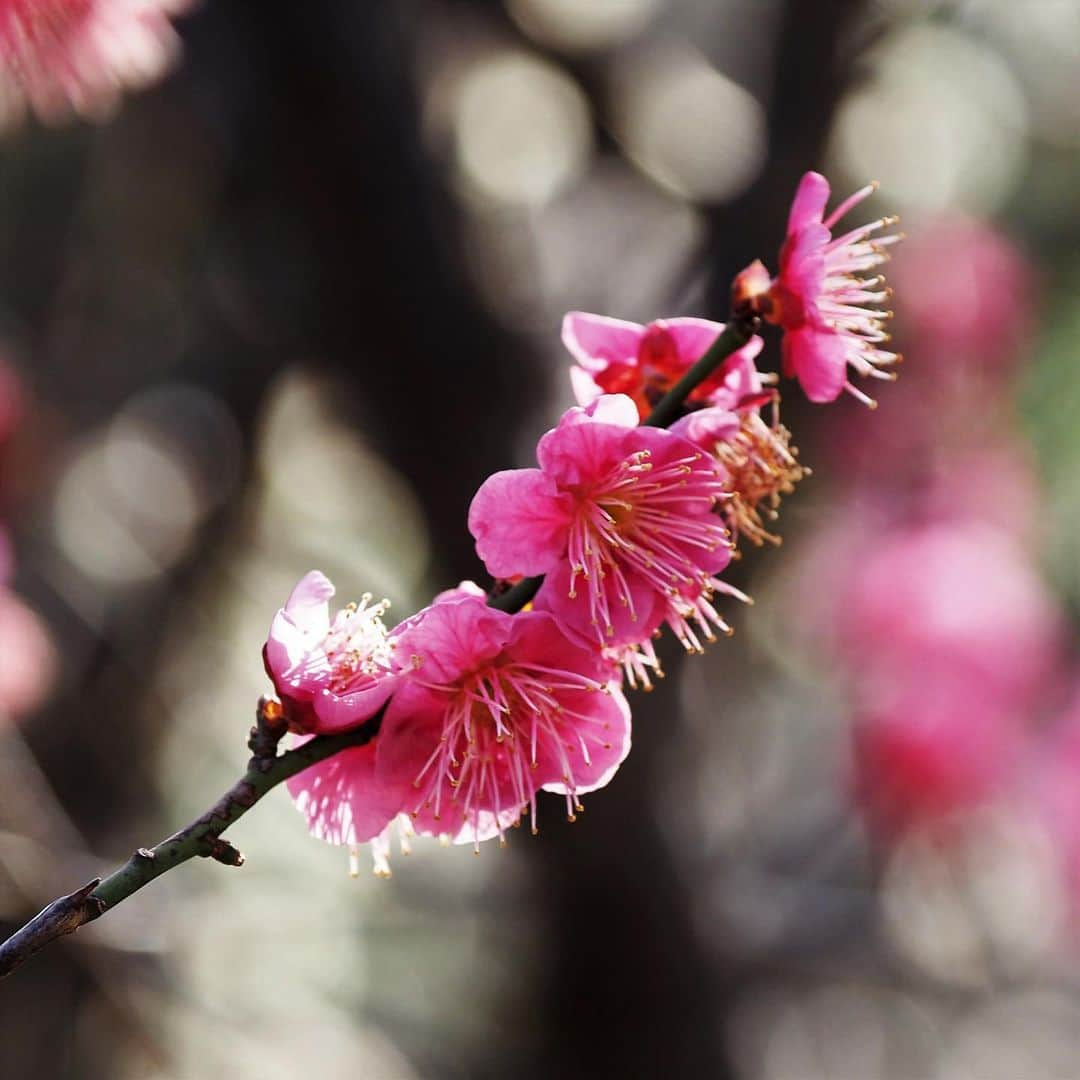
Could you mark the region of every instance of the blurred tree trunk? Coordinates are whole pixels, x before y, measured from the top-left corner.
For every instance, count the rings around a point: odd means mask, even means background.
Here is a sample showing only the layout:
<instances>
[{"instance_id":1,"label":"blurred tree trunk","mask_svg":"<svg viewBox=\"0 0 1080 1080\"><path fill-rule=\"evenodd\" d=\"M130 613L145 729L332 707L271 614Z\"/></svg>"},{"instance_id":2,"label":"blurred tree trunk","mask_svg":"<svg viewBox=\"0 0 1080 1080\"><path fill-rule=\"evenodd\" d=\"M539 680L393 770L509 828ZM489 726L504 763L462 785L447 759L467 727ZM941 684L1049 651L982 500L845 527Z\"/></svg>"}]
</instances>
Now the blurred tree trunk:
<instances>
[{"instance_id":1,"label":"blurred tree trunk","mask_svg":"<svg viewBox=\"0 0 1080 1080\"><path fill-rule=\"evenodd\" d=\"M669 678L653 696L633 698L635 750L602 798L588 799L583 822L532 849L553 915L544 1012L530 1021L543 1027L547 1052L539 1061L522 1062L517 1076L583 1078L630 1076L719 1080L732 1074L723 1043L726 1011L746 987L746 974L718 965L703 950L692 920L695 899L691 882L679 878L667 841L656 822L660 753L665 740L690 737L678 718L677 665L668 663ZM841 47L865 4L851 0L786 0L774 53L774 77L769 106L769 152L761 178L744 197L712 214L711 318L725 319L732 275L757 256L774 264L794 189L803 172L818 165L838 97L853 74ZM741 573L753 572L753 556L743 559ZM504 1062L489 1075L506 1075Z\"/></svg>"},{"instance_id":2,"label":"blurred tree trunk","mask_svg":"<svg viewBox=\"0 0 1080 1080\"><path fill-rule=\"evenodd\" d=\"M465 282L453 205L429 167L420 144L408 46L395 6L316 0L295 7L248 2L207 5L185 25L186 64L168 85L130 102L107 130L30 136L31 147L54 143L66 149L66 184L55 182L56 160L40 149L33 165L49 183L26 182L19 216L52 223L51 230L20 229L8 245L1 284L25 324L41 391L87 431L106 421L127 396L156 378L194 381L223 398L241 424L250 467L255 425L268 383L288 363L313 360L333 370L367 437L414 486L435 538L437 580L452 582L477 571L464 519L470 496L492 466L512 458L515 416L539 384L534 363L481 312ZM184 565L152 586L113 597L104 624L95 633L80 625L43 582L25 584L48 615L62 655L89 656L85 676L36 720L28 734L51 780L95 847L115 852L150 839L158 731L139 727L171 600L187 590L229 527L238 504L210 523ZM119 1002L147 971L64 942L0 987L0 1037L5 1077L112 1077L127 1039L142 1040L123 1008L103 1008L96 974L107 969ZM141 310L141 284L160 278L170 281L184 298L190 346L166 371L149 375L132 359L123 370L105 370L114 357L95 357L107 379L89 396L85 386L94 369L72 351L48 348L57 319L102 318L101 311ZM103 202L108 209L91 224L97 240L79 250L90 271L60 303L56 291L70 275L77 229L58 227ZM182 197L188 250L147 242L147 229L168 239ZM108 263L108 282L124 282L129 292L102 297L98 269ZM248 716L215 719L236 725L239 765ZM64 342L84 341L77 324L66 328Z\"/></svg>"}]
</instances>

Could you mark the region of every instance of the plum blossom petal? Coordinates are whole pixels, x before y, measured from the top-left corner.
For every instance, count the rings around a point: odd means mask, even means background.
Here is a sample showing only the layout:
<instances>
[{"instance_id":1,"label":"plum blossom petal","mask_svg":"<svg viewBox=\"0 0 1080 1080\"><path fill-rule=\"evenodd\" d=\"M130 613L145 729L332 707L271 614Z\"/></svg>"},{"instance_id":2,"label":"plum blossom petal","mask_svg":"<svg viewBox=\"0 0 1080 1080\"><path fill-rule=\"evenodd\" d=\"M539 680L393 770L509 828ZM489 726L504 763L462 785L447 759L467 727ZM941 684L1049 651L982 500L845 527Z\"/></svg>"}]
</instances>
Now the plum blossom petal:
<instances>
[{"instance_id":1,"label":"plum blossom petal","mask_svg":"<svg viewBox=\"0 0 1080 1080\"><path fill-rule=\"evenodd\" d=\"M608 604L606 627L610 627L610 634L606 634L605 643L611 646L635 644L647 639L655 629L663 623L667 608L667 601L648 580L631 570L623 572L622 591L627 603ZM564 559L545 579L545 583L534 600L535 609L551 612L562 623L563 631L579 643L593 646L598 636L598 625L580 615L568 619L565 615L563 598L577 600L581 586L570 562Z\"/></svg>"},{"instance_id":2,"label":"plum blossom petal","mask_svg":"<svg viewBox=\"0 0 1080 1080\"><path fill-rule=\"evenodd\" d=\"M469 528L476 540L477 552L494 577L508 577L518 574L532 575L544 573L552 567L565 549L565 533L569 523L572 506L569 496L559 492L553 480L538 469L519 469L500 472L488 478L473 497L468 516Z\"/></svg>"},{"instance_id":3,"label":"plum blossom petal","mask_svg":"<svg viewBox=\"0 0 1080 1080\"><path fill-rule=\"evenodd\" d=\"M332 844L353 846L380 837L398 814L402 800L401 789L383 782L375 767L376 754L375 745L371 743L364 746L348 748L306 769L285 782L296 806L305 815L311 835ZM300 736L293 744L299 746L313 736Z\"/></svg>"},{"instance_id":4,"label":"plum blossom petal","mask_svg":"<svg viewBox=\"0 0 1080 1080\"><path fill-rule=\"evenodd\" d=\"M421 664L426 665L425 679L443 682L455 679L474 664L497 655L503 647L509 633L509 615L487 606L483 595L462 594L431 605L410 619L403 630L394 632L394 646L396 658L403 669L416 669ZM460 609L469 613L463 616Z\"/></svg>"},{"instance_id":5,"label":"plum blossom petal","mask_svg":"<svg viewBox=\"0 0 1080 1080\"><path fill-rule=\"evenodd\" d=\"M847 385L847 351L844 339L824 327L806 323L798 328L787 332L782 342L783 368L785 375L798 379L808 399L816 403L826 403L836 399Z\"/></svg>"},{"instance_id":6,"label":"plum blossom petal","mask_svg":"<svg viewBox=\"0 0 1080 1080\"><path fill-rule=\"evenodd\" d=\"M623 395L603 395L586 408L573 407L565 413L556 427L541 437L537 446L537 458L541 471L555 483L558 489L564 491L588 482L588 478L611 467L612 463L622 458L621 439L638 423L631 399Z\"/></svg>"},{"instance_id":7,"label":"plum blossom petal","mask_svg":"<svg viewBox=\"0 0 1080 1080\"><path fill-rule=\"evenodd\" d=\"M373 681L370 686L353 692L337 693L330 689L322 689L313 697L312 704L316 719L315 729L321 734L332 734L342 732L357 726L359 718L367 719L374 715L393 693L397 681L392 677L388 676Z\"/></svg>"},{"instance_id":8,"label":"plum blossom petal","mask_svg":"<svg viewBox=\"0 0 1080 1080\"><path fill-rule=\"evenodd\" d=\"M747 406L751 399L763 394L764 382L754 362L763 347L763 341L755 336L744 346L727 357L710 380L711 389L708 399L708 405L733 409ZM753 404L759 405L763 402L759 401Z\"/></svg>"},{"instance_id":9,"label":"plum blossom petal","mask_svg":"<svg viewBox=\"0 0 1080 1080\"><path fill-rule=\"evenodd\" d=\"M597 384L588 371L581 367L575 365L570 368L571 387L576 401L582 406L587 406L604 393L603 389Z\"/></svg>"},{"instance_id":10,"label":"plum blossom petal","mask_svg":"<svg viewBox=\"0 0 1080 1080\"><path fill-rule=\"evenodd\" d=\"M810 225L821 224L830 194L830 186L825 176L813 171L808 171L800 180L790 211L787 230L789 235L798 233Z\"/></svg>"},{"instance_id":11,"label":"plum blossom petal","mask_svg":"<svg viewBox=\"0 0 1080 1080\"><path fill-rule=\"evenodd\" d=\"M572 408L563 418L566 424L582 422L586 419L598 423L610 424L618 427L633 428L638 425L639 419L632 401L628 396L620 394L600 396L588 404L581 413Z\"/></svg>"},{"instance_id":12,"label":"plum blossom petal","mask_svg":"<svg viewBox=\"0 0 1080 1080\"><path fill-rule=\"evenodd\" d=\"M606 316L576 311L571 311L564 316L562 327L562 342L585 371L600 371L609 364L628 364L636 357L639 343L644 327L639 324Z\"/></svg>"},{"instance_id":13,"label":"plum blossom petal","mask_svg":"<svg viewBox=\"0 0 1080 1080\"><path fill-rule=\"evenodd\" d=\"M320 571L311 571L299 582L273 620L266 648L267 663L277 670L284 671L295 667L307 653L309 638L326 634L330 624L328 600L334 595L335 588Z\"/></svg>"},{"instance_id":14,"label":"plum blossom petal","mask_svg":"<svg viewBox=\"0 0 1080 1080\"><path fill-rule=\"evenodd\" d=\"M631 750L631 716L629 704L623 694L598 697L594 694L584 695L567 694L562 706L584 716L588 710L603 736L602 741L588 740L580 734L576 746L572 743L566 746L567 756L574 764L572 786L563 775L560 779L544 783L541 789L560 795L580 796L606 787ZM538 767L542 773L551 774L565 768L563 755L553 753L553 743L547 742L537 751Z\"/></svg>"},{"instance_id":15,"label":"plum blossom petal","mask_svg":"<svg viewBox=\"0 0 1080 1080\"><path fill-rule=\"evenodd\" d=\"M702 447L729 442L740 429L740 417L736 412L720 407L710 407L690 413L671 424L668 430Z\"/></svg>"},{"instance_id":16,"label":"plum blossom petal","mask_svg":"<svg viewBox=\"0 0 1080 1080\"><path fill-rule=\"evenodd\" d=\"M470 580L463 580L459 585L436 594L433 600L433 604L462 599L466 597L477 597L482 598L486 597L485 591L476 583Z\"/></svg>"}]
</instances>

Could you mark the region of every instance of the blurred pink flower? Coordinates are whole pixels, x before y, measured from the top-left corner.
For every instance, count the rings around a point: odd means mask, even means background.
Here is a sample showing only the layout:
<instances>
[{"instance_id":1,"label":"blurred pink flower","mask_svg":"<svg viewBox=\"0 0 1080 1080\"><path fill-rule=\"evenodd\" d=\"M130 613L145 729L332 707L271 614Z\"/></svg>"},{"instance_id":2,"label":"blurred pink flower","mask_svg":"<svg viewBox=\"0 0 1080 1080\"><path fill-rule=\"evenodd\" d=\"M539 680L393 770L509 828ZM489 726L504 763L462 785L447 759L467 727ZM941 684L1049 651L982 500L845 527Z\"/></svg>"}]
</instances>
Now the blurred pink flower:
<instances>
[{"instance_id":1,"label":"blurred pink flower","mask_svg":"<svg viewBox=\"0 0 1080 1080\"><path fill-rule=\"evenodd\" d=\"M1056 724L1048 731L1032 761L1026 793L1039 813L1058 856L1066 891L1075 921L1080 915L1080 693L1074 692L1073 698Z\"/></svg>"},{"instance_id":2,"label":"blurred pink flower","mask_svg":"<svg viewBox=\"0 0 1080 1080\"><path fill-rule=\"evenodd\" d=\"M14 433L23 417L26 408L25 391L20 377L15 369L0 355L0 448L6 443Z\"/></svg>"},{"instance_id":3,"label":"blurred pink flower","mask_svg":"<svg viewBox=\"0 0 1080 1080\"><path fill-rule=\"evenodd\" d=\"M858 714L853 729L854 796L869 825L881 838L890 839L902 829L943 820L972 810L1005 794L1015 782L1020 761L1030 741L1016 714L1010 713L989 687L961 678L926 678L924 673L913 670L898 695Z\"/></svg>"},{"instance_id":4,"label":"blurred pink flower","mask_svg":"<svg viewBox=\"0 0 1080 1080\"><path fill-rule=\"evenodd\" d=\"M0 718L18 718L36 707L44 698L55 677L56 659L51 642L39 618L15 594L0 585Z\"/></svg>"},{"instance_id":5,"label":"blurred pink flower","mask_svg":"<svg viewBox=\"0 0 1080 1080\"><path fill-rule=\"evenodd\" d=\"M894 264L893 275L904 300L902 315L911 346L932 361L947 358L950 372L959 367L994 371L1014 360L1032 325L1033 273L1022 255L1005 236L983 221L953 216L927 222L912 234ZM939 363L917 365L939 378L943 367Z\"/></svg>"},{"instance_id":6,"label":"blurred pink flower","mask_svg":"<svg viewBox=\"0 0 1080 1080\"><path fill-rule=\"evenodd\" d=\"M381 617L388 606L385 600L370 607L371 595L366 593L359 605L350 605L330 619L328 602L335 592L333 584L319 571L311 571L298 584L275 617L264 650L264 664L285 709L292 731L330 734L352 728L369 719L388 699L397 681L391 669L392 647Z\"/></svg>"},{"instance_id":7,"label":"blurred pink flower","mask_svg":"<svg viewBox=\"0 0 1080 1080\"><path fill-rule=\"evenodd\" d=\"M895 222L894 218L882 218L833 239L831 228L840 218L874 191L877 185L868 185L841 203L826 220L822 220L830 192L828 181L818 173L808 172L801 181L790 212L786 239L780 254L780 268L763 309L765 318L783 327L783 373L798 379L809 399L816 402L834 401L844 389L868 405L874 402L847 380L848 365L861 375L891 380L894 375L881 369L899 358L881 347L888 339L883 327L886 316L877 306L889 295L880 276L865 278L860 275L887 260L884 248L901 238L895 234L869 239L876 231Z\"/></svg>"},{"instance_id":8,"label":"blurred pink flower","mask_svg":"<svg viewBox=\"0 0 1080 1080\"><path fill-rule=\"evenodd\" d=\"M388 709L377 745L377 775L381 783L405 793L400 807L411 815L416 832L476 844L503 833L527 811L536 830L536 792L541 789L565 795L571 821L581 795L606 785L630 749L630 712L616 679L614 666L597 650L572 645L549 614L528 611L512 616L489 607L481 597L461 595L433 604L400 633L396 646L407 668Z\"/></svg>"},{"instance_id":9,"label":"blurred pink flower","mask_svg":"<svg viewBox=\"0 0 1080 1080\"><path fill-rule=\"evenodd\" d=\"M179 53L179 39L169 19L190 6L190 0L4 0L0 5L0 124L18 119L27 107L47 121L59 119L71 111L90 116L101 115L113 105L122 89L143 86L160 77Z\"/></svg>"},{"instance_id":10,"label":"blurred pink flower","mask_svg":"<svg viewBox=\"0 0 1080 1080\"><path fill-rule=\"evenodd\" d=\"M728 629L709 601L714 591L734 592L714 576L730 562L731 550L723 520L713 511L724 492L723 476L716 464L693 444L667 430L637 426L638 413L631 399L623 395L604 395L585 408L571 408L537 446L540 468L504 471L489 478L476 493L469 512L469 526L488 571L495 577L547 574L535 601L537 609L549 611L580 640L606 647L643 642L665 621L688 650L701 649L698 633L712 640L712 626Z\"/></svg>"},{"instance_id":11,"label":"blurred pink flower","mask_svg":"<svg viewBox=\"0 0 1080 1080\"><path fill-rule=\"evenodd\" d=\"M983 522L1010 536L1019 543L1035 545L1047 518L1040 511L1041 492L1030 445L1015 439L1000 437L996 442L965 448L947 448L927 465L927 475L921 497L921 511L927 520L970 520Z\"/></svg>"},{"instance_id":12,"label":"blurred pink flower","mask_svg":"<svg viewBox=\"0 0 1080 1080\"><path fill-rule=\"evenodd\" d=\"M578 362L571 370L572 387L580 405L587 405L603 394L625 394L633 400L642 420L660 399L700 359L724 329L724 324L691 317L656 320L646 326L604 316L574 311L563 317L562 342ZM760 338L755 337L725 360L713 375L701 383L686 400L694 407L707 403L732 408L746 397L761 393L760 379L753 362L764 344Z\"/></svg>"},{"instance_id":13,"label":"blurred pink flower","mask_svg":"<svg viewBox=\"0 0 1080 1080\"><path fill-rule=\"evenodd\" d=\"M892 695L895 687L948 675L1011 706L1032 702L1051 687L1062 663L1065 633L1063 616L1018 543L1011 536L982 522L957 520L886 532L878 543L862 548L861 564L849 565L844 593L846 602L838 613L841 637L862 695Z\"/></svg>"}]
</instances>

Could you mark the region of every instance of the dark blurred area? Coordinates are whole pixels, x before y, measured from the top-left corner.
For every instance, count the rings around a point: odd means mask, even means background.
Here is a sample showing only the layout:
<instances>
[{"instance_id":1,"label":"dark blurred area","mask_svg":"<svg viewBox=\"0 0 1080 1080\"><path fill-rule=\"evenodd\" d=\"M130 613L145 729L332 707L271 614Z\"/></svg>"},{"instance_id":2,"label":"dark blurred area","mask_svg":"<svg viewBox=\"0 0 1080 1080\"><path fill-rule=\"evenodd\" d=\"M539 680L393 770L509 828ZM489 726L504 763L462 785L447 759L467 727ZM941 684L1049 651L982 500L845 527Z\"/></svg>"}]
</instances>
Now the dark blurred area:
<instances>
[{"instance_id":1,"label":"dark blurred area","mask_svg":"<svg viewBox=\"0 0 1080 1080\"><path fill-rule=\"evenodd\" d=\"M774 267L791 195L806 168L825 170L839 199L873 177L882 182L870 213L902 213L909 238L890 275L905 366L872 413L853 401L813 407L785 386L785 419L814 473L782 508L783 549L749 553L731 576L759 602L728 613L739 633L689 661L666 649L667 678L651 696L634 695L635 752L572 828L550 812L541 835L482 853L420 845L389 882L348 878L345 853L312 840L282 790L230 832L249 859L242 871L200 863L164 878L0 984L0 1076L13 1078L410 1077L701 1077L746 1080L1032 1080L1075 1077L1080 1041L1080 717L1073 657L1080 590L1074 526L1080 519L1080 301L1080 5L1070 0L407 0L279 5L208 0L178 24L185 46L179 70L100 126L27 127L0 143L0 473L4 585L0 597L0 932L201 812L243 768L247 728L265 682L259 653L272 615L304 571L319 566L350 596L387 595L401 618L462 577L484 581L465 523L469 499L490 471L531 462L535 438L572 402L558 326L568 308L642 321L682 313L724 319L731 276L757 256Z\"/></svg>"}]
</instances>

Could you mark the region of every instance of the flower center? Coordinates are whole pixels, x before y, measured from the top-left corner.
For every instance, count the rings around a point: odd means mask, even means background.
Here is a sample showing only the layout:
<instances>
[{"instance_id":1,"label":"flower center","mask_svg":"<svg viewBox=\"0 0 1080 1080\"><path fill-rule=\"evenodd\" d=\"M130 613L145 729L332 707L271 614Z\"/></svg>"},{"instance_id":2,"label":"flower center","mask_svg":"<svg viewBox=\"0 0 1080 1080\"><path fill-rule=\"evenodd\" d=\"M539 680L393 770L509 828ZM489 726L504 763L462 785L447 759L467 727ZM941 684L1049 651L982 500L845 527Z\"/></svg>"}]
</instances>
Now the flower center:
<instances>
[{"instance_id":1,"label":"flower center","mask_svg":"<svg viewBox=\"0 0 1080 1080\"><path fill-rule=\"evenodd\" d=\"M372 594L366 592L358 604L351 604L337 613L321 645L331 669L330 689L335 693L342 694L362 689L390 671L391 647L387 639L387 630L381 618L391 606L385 599L371 605Z\"/></svg>"},{"instance_id":2,"label":"flower center","mask_svg":"<svg viewBox=\"0 0 1080 1080\"><path fill-rule=\"evenodd\" d=\"M573 708L567 692L609 692L603 684L574 672L532 664L504 662L466 676L455 684L418 683L448 696L440 740L412 783L419 793L413 813L430 808L436 821L448 819L447 833L453 835L471 824L478 837L487 814L493 814L501 841L507 824L517 824L528 808L533 832L537 832L536 777L541 762L557 765L566 792L568 819L581 809L576 796L575 761L591 764L591 747L610 748L606 722ZM540 783L553 782L546 774Z\"/></svg>"},{"instance_id":3,"label":"flower center","mask_svg":"<svg viewBox=\"0 0 1080 1080\"><path fill-rule=\"evenodd\" d=\"M644 583L653 590L671 598L694 594L707 587L711 576L702 570L693 554L711 552L728 542L727 529L711 510L723 494L723 479L711 469L693 468L704 456L695 454L654 467L649 450L641 450L622 460L587 492L581 494L568 545L571 574L569 597L576 600L579 578L587 584L586 601L601 644L614 635L613 614L616 605L626 609L632 622L639 617L631 584ZM699 513L687 512L693 506Z\"/></svg>"}]
</instances>

